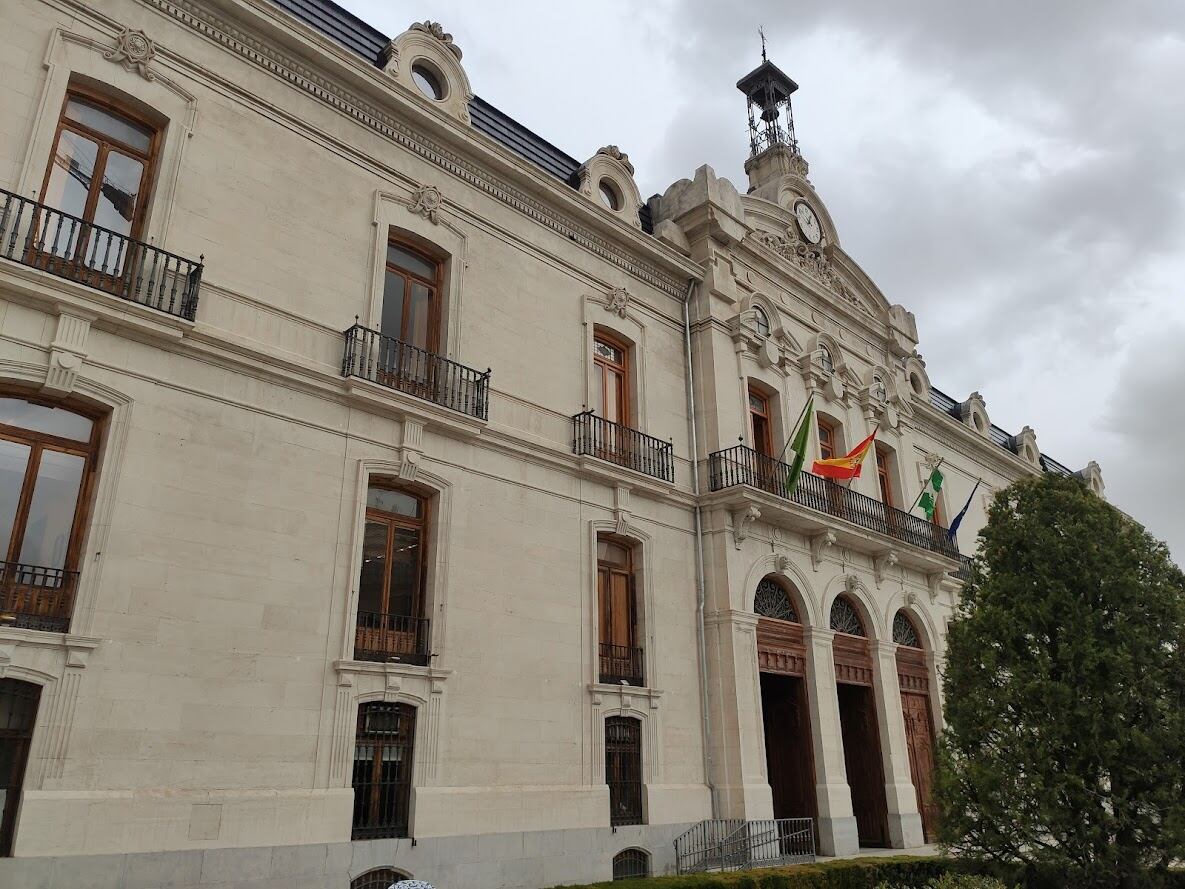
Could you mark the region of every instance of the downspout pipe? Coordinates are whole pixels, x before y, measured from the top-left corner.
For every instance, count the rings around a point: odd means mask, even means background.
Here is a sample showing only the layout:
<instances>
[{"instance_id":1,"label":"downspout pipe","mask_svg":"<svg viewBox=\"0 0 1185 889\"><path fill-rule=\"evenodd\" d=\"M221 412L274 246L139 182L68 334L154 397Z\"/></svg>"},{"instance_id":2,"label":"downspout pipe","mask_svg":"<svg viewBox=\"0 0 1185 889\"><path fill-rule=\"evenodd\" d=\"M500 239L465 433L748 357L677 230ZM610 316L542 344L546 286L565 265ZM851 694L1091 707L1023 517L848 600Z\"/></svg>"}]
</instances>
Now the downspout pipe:
<instances>
[{"instance_id":1,"label":"downspout pipe","mask_svg":"<svg viewBox=\"0 0 1185 889\"><path fill-rule=\"evenodd\" d=\"M693 365L690 318L690 303L696 291L698 279L690 278L682 305L684 336L686 376L685 383L690 439L692 492L694 499L694 522L696 577L696 619L698 654L698 665L702 718L701 722L704 775L710 791L711 818L715 820L718 816L717 790L713 778L712 738L706 648L705 604L706 598L702 516L700 500L699 456L696 416L695 379Z\"/></svg>"}]
</instances>

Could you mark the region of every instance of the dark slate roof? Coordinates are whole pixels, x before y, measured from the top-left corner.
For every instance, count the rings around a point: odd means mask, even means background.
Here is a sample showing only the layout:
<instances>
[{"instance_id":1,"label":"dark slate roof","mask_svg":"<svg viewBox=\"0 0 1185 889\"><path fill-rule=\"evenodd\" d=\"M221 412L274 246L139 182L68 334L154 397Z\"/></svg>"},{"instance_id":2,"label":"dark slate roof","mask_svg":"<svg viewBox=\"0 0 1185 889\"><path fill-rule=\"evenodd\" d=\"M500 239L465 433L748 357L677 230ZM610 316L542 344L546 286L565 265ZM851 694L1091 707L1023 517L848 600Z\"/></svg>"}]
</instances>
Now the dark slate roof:
<instances>
[{"instance_id":1,"label":"dark slate roof","mask_svg":"<svg viewBox=\"0 0 1185 889\"><path fill-rule=\"evenodd\" d=\"M577 187L579 162L476 95L469 105L472 126L540 169L572 187ZM331 0L271 0L277 6L373 65L379 65L381 52L391 42L389 38ZM652 232L650 208L643 204L639 212L642 229L648 233Z\"/></svg>"},{"instance_id":2,"label":"dark slate roof","mask_svg":"<svg viewBox=\"0 0 1185 889\"><path fill-rule=\"evenodd\" d=\"M930 399L932 406L945 413L961 421L959 413L959 402L945 393L932 387ZM989 440L1012 453L1016 453L1016 446L1015 437L993 423L989 430ZM1040 457L1040 463L1043 471L1065 476L1071 476L1075 473L1056 460L1042 453Z\"/></svg>"}]
</instances>

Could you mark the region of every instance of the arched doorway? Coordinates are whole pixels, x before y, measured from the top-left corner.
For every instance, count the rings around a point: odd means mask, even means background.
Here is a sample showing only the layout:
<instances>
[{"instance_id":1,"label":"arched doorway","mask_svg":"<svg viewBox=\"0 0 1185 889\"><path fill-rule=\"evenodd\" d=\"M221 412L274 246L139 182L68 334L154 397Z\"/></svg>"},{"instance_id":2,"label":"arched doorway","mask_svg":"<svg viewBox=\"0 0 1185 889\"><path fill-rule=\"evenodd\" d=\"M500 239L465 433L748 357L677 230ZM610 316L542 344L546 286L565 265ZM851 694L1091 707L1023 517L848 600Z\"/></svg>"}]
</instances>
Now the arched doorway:
<instances>
[{"instance_id":1,"label":"arched doorway","mask_svg":"<svg viewBox=\"0 0 1185 889\"><path fill-rule=\"evenodd\" d=\"M16 821L29 749L35 723L41 689L37 685L13 679L2 679L0 683L0 856L11 856Z\"/></svg>"},{"instance_id":2,"label":"arched doorway","mask_svg":"<svg viewBox=\"0 0 1185 889\"><path fill-rule=\"evenodd\" d=\"M873 688L873 666L866 625L856 605L844 595L833 602L830 614L830 627L835 633L833 651L845 765L857 826L859 846L864 847L887 847L889 843L887 807L880 743Z\"/></svg>"},{"instance_id":3,"label":"arched doorway","mask_svg":"<svg viewBox=\"0 0 1185 889\"><path fill-rule=\"evenodd\" d=\"M935 734L930 705L930 682L925 651L916 625L903 609L895 615L893 627L893 640L897 645L896 659L903 715L911 773L922 823L925 840L931 842L936 838L937 813L933 798L933 785Z\"/></svg>"},{"instance_id":4,"label":"arched doorway","mask_svg":"<svg viewBox=\"0 0 1185 889\"><path fill-rule=\"evenodd\" d=\"M753 609L758 615L757 637L763 724L768 776L772 797L774 818L816 818L816 804L813 757L809 711L805 680L806 657L802 626L794 599L787 585L774 576L767 576L757 586Z\"/></svg>"}]
</instances>

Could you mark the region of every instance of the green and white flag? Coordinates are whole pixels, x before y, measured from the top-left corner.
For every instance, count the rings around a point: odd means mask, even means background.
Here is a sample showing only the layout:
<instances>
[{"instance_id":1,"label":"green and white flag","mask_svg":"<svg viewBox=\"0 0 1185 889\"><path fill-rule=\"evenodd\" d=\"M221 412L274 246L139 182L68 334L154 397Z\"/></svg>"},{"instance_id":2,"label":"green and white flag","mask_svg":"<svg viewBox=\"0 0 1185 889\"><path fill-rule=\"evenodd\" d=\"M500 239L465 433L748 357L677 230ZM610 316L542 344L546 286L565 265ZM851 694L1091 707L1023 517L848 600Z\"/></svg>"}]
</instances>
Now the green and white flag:
<instances>
[{"instance_id":1,"label":"green and white flag","mask_svg":"<svg viewBox=\"0 0 1185 889\"><path fill-rule=\"evenodd\" d=\"M932 521L937 505L937 496L942 487L944 477L937 466L932 471L916 504L925 512L927 520Z\"/></svg>"}]
</instances>

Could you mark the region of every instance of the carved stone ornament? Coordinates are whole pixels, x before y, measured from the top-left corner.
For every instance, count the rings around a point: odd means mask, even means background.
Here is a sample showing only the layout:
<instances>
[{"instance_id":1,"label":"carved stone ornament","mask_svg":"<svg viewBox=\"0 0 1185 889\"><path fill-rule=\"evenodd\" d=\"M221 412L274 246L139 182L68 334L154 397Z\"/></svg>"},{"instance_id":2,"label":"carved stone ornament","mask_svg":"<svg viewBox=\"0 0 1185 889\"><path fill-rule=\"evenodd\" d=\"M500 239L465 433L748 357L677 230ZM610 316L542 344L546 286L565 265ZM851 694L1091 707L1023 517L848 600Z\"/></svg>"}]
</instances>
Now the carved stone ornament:
<instances>
[{"instance_id":1,"label":"carved stone ornament","mask_svg":"<svg viewBox=\"0 0 1185 889\"><path fill-rule=\"evenodd\" d=\"M751 505L746 508L734 511L732 515L734 539L736 549L740 550L742 541L747 537L749 529L754 521L760 518L761 512L757 506Z\"/></svg>"},{"instance_id":2,"label":"carved stone ornament","mask_svg":"<svg viewBox=\"0 0 1185 889\"><path fill-rule=\"evenodd\" d=\"M775 570L779 573L786 574L790 570L792 563L790 557L784 554L777 554L774 561L775 565Z\"/></svg>"},{"instance_id":3,"label":"carved stone ornament","mask_svg":"<svg viewBox=\"0 0 1185 889\"><path fill-rule=\"evenodd\" d=\"M627 290L619 287L607 292L604 298L604 306L607 311L624 319L627 315L627 311L631 296Z\"/></svg>"},{"instance_id":4,"label":"carved stone ornament","mask_svg":"<svg viewBox=\"0 0 1185 889\"><path fill-rule=\"evenodd\" d=\"M945 575L941 572L926 574L926 579L929 590L930 599L932 603L936 601L941 590L943 580Z\"/></svg>"},{"instance_id":5,"label":"carved stone ornament","mask_svg":"<svg viewBox=\"0 0 1185 889\"><path fill-rule=\"evenodd\" d=\"M155 57L155 46L142 29L125 29L116 38L115 46L103 53L103 57L110 61L122 64L126 71L136 71L147 80L151 81L155 80L155 74L147 68Z\"/></svg>"},{"instance_id":6,"label":"carved stone ornament","mask_svg":"<svg viewBox=\"0 0 1185 889\"><path fill-rule=\"evenodd\" d=\"M605 155L622 164L632 176L635 172L635 168L629 160L628 155L620 150L617 145L609 145L601 148L595 153L599 155Z\"/></svg>"},{"instance_id":7,"label":"carved stone ornament","mask_svg":"<svg viewBox=\"0 0 1185 889\"><path fill-rule=\"evenodd\" d=\"M434 185L425 185L416 189L407 204L408 210L412 213L423 217L433 224L437 224L443 201L440 190Z\"/></svg>"},{"instance_id":8,"label":"carved stone ornament","mask_svg":"<svg viewBox=\"0 0 1185 889\"><path fill-rule=\"evenodd\" d=\"M851 292L836 272L822 245L811 245L799 237L793 225L782 234L756 230L747 238L786 259L810 277L822 284L854 308L870 316L874 313Z\"/></svg>"},{"instance_id":9,"label":"carved stone ornament","mask_svg":"<svg viewBox=\"0 0 1185 889\"><path fill-rule=\"evenodd\" d=\"M423 22L414 23L409 26L409 30L421 31L428 34L444 44L445 48L455 56L458 61L462 59L462 51L453 41L453 36L445 31L440 23L427 20Z\"/></svg>"},{"instance_id":10,"label":"carved stone ornament","mask_svg":"<svg viewBox=\"0 0 1185 889\"><path fill-rule=\"evenodd\" d=\"M806 181L809 173L809 164L803 156L796 149L791 155L789 162L790 172Z\"/></svg>"},{"instance_id":11,"label":"carved stone ornament","mask_svg":"<svg viewBox=\"0 0 1185 889\"><path fill-rule=\"evenodd\" d=\"M889 550L873 556L873 560L874 578L878 589L881 587L887 570L899 563L899 556L895 551Z\"/></svg>"},{"instance_id":12,"label":"carved stone ornament","mask_svg":"<svg viewBox=\"0 0 1185 889\"><path fill-rule=\"evenodd\" d=\"M836 537L833 531L823 531L814 535L809 538L809 545L813 569L817 571L822 561L823 548L833 546L836 542Z\"/></svg>"}]
</instances>

